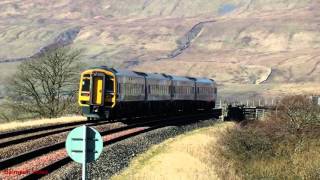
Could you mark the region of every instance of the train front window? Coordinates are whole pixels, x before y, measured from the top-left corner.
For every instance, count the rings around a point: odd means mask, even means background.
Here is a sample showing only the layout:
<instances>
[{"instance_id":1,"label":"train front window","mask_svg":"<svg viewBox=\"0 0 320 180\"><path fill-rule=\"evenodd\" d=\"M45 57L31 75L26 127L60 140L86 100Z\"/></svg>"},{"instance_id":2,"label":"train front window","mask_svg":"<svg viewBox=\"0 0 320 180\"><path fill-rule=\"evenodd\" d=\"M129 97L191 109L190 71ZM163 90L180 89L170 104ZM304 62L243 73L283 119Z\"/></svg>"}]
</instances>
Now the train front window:
<instances>
[{"instance_id":1,"label":"train front window","mask_svg":"<svg viewBox=\"0 0 320 180\"><path fill-rule=\"evenodd\" d=\"M82 91L90 91L90 79L83 79L82 82Z\"/></svg>"},{"instance_id":2,"label":"train front window","mask_svg":"<svg viewBox=\"0 0 320 180\"><path fill-rule=\"evenodd\" d=\"M112 77L106 77L106 81L105 90L107 92L113 92L114 90L114 80L113 82Z\"/></svg>"}]
</instances>

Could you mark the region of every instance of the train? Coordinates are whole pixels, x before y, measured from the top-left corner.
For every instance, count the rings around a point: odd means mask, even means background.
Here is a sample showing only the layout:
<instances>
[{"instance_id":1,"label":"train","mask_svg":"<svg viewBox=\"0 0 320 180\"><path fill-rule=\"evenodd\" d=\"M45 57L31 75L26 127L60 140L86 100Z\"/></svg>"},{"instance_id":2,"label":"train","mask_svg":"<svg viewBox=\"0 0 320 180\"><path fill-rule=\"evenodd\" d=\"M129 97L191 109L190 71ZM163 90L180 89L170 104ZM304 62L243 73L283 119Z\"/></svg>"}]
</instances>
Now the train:
<instances>
[{"instance_id":1,"label":"train","mask_svg":"<svg viewBox=\"0 0 320 180\"><path fill-rule=\"evenodd\" d=\"M124 118L139 117L158 114L165 115L169 115L185 113L190 113L202 111L212 111L215 106L217 95L217 85L214 79L178 76L161 73L149 73L134 71L123 69L118 69L105 66L100 66L87 69L81 73L78 102L82 110L82 114L89 120L112 120L116 118Z\"/></svg>"}]
</instances>

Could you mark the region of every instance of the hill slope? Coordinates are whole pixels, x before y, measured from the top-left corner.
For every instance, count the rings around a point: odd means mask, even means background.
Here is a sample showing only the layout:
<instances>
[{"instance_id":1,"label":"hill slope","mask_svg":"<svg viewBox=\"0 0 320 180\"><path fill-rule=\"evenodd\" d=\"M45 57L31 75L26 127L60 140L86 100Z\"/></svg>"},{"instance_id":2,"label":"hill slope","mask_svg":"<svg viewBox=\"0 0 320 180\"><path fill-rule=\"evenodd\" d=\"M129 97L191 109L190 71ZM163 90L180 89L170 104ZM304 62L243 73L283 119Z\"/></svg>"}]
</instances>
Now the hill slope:
<instances>
[{"instance_id":1,"label":"hill slope","mask_svg":"<svg viewBox=\"0 0 320 180\"><path fill-rule=\"evenodd\" d=\"M111 0L80 1L62 0L53 1L45 0L6 0L0 2L0 55L1 81L11 74L15 70L7 71L8 67L12 68L21 61L40 52L42 48L46 48L55 45L70 44L74 47L85 49L84 60L91 65L104 65L128 68L144 71L156 71L184 75L207 76L214 78L220 83L244 83L248 84L271 83L301 83L305 82L320 83L320 56L320 31L320 4L315 0L234 0L230 1L220 0L215 1L209 0L125 0L121 1Z\"/></svg>"}]
</instances>

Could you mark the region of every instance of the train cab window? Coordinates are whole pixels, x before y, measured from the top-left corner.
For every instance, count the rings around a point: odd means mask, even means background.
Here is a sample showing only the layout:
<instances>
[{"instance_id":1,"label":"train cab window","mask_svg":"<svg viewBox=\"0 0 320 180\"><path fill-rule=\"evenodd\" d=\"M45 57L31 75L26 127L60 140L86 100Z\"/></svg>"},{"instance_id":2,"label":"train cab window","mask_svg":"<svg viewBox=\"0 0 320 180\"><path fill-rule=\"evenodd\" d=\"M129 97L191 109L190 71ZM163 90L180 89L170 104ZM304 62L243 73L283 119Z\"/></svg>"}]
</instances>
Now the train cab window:
<instances>
[{"instance_id":1,"label":"train cab window","mask_svg":"<svg viewBox=\"0 0 320 180\"><path fill-rule=\"evenodd\" d=\"M105 91L108 92L113 92L114 88L114 80L113 82L112 77L106 77L105 84Z\"/></svg>"},{"instance_id":2,"label":"train cab window","mask_svg":"<svg viewBox=\"0 0 320 180\"><path fill-rule=\"evenodd\" d=\"M90 79L83 79L82 82L82 86L81 90L84 91L90 91Z\"/></svg>"}]
</instances>

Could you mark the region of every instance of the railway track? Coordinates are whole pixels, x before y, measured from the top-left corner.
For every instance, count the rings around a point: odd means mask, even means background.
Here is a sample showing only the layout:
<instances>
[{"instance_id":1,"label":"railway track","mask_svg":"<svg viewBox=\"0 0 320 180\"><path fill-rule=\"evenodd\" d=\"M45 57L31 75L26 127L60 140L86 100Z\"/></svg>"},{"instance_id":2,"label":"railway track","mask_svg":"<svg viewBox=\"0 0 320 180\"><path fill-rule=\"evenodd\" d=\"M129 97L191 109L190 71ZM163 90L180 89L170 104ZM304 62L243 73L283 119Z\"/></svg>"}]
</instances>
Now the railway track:
<instances>
[{"instance_id":1,"label":"railway track","mask_svg":"<svg viewBox=\"0 0 320 180\"><path fill-rule=\"evenodd\" d=\"M37 149L9 158L0 161L1 166L0 171L6 172L11 172L11 170L24 170L23 174L20 172L8 177L18 179L36 179L44 176L58 169L62 166L72 161L68 156L65 149L65 142L61 142L55 144ZM180 116L167 118L161 118L154 120L133 124L127 126L105 131L100 132L103 138L104 146L112 144L122 140L136 135L142 133L155 129L169 125L174 125L178 123L188 123L213 117L212 114L204 113L206 114L200 114L184 116ZM4 173L0 174L0 178L5 175ZM46 172L44 173L38 173L40 172Z\"/></svg>"},{"instance_id":2,"label":"railway track","mask_svg":"<svg viewBox=\"0 0 320 180\"><path fill-rule=\"evenodd\" d=\"M6 147L8 146L17 144L36 139L56 134L70 131L74 128L80 125L95 126L109 123L111 122L78 122L76 123L72 123L57 125L31 129L23 130L15 132L12 132L4 134L7 138L8 139L3 138L1 134L0 137L1 135L0 142L0 148ZM50 127L54 127L51 130ZM21 133L25 131L25 134ZM13 136L8 136L11 135Z\"/></svg>"},{"instance_id":3,"label":"railway track","mask_svg":"<svg viewBox=\"0 0 320 180\"><path fill-rule=\"evenodd\" d=\"M30 128L16 131L12 131L3 133L0 133L0 140L3 139L17 136L22 135L28 134L31 133L44 131L56 129L60 129L61 128L74 126L86 124L90 123L94 123L95 122L81 121L79 122L75 122L59 124L46 126L38 127L34 128Z\"/></svg>"}]
</instances>

